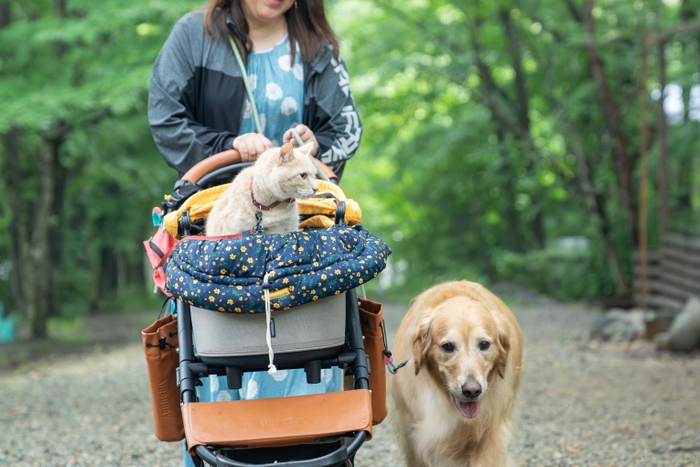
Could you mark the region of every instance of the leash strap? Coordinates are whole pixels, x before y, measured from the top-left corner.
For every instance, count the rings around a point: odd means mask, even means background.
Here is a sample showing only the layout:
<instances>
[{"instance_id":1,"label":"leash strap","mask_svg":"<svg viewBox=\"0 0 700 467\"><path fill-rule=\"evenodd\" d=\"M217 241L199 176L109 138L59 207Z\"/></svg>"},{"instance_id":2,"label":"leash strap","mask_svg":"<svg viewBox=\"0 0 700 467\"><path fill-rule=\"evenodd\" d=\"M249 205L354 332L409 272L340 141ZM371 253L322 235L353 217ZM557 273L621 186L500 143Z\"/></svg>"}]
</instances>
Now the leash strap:
<instances>
[{"instance_id":1,"label":"leash strap","mask_svg":"<svg viewBox=\"0 0 700 467\"><path fill-rule=\"evenodd\" d=\"M250 104L254 123L257 133L263 133L252 91L248 80L247 71L238 48L230 35L229 40L241 72L249 102ZM330 180L320 168L310 153L309 156L317 171L325 181L330 182ZM293 136L300 147L304 144L297 132L292 127L291 131Z\"/></svg>"},{"instance_id":2,"label":"leash strap","mask_svg":"<svg viewBox=\"0 0 700 467\"><path fill-rule=\"evenodd\" d=\"M398 365L395 364L393 359L392 354L388 347L386 335L386 327L383 318L380 324L382 329L382 333L384 346L384 350L382 352L384 356L384 362L388 370L391 374L395 374L408 363L408 359Z\"/></svg>"},{"instance_id":3,"label":"leash strap","mask_svg":"<svg viewBox=\"0 0 700 467\"><path fill-rule=\"evenodd\" d=\"M229 40L241 72L248 98L251 107L253 119L257 134L258 133L263 133L261 127L257 110L252 91L248 80L247 71L238 48L230 35Z\"/></svg>"},{"instance_id":4,"label":"leash strap","mask_svg":"<svg viewBox=\"0 0 700 467\"><path fill-rule=\"evenodd\" d=\"M330 182L330 179L326 175L320 168L317 163L314 157L309 153L308 156L312 162L317 171L325 181ZM304 143L303 141L294 128L289 129L300 148Z\"/></svg>"}]
</instances>

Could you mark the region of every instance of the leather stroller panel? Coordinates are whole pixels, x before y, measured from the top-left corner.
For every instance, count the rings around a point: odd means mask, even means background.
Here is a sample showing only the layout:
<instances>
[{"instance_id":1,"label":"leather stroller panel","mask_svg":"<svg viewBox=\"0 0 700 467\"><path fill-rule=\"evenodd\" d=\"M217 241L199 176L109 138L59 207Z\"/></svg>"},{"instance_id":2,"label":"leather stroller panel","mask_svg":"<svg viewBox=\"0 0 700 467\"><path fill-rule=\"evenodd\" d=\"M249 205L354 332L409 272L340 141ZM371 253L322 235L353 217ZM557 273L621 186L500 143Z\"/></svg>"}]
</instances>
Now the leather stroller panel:
<instances>
[{"instance_id":1,"label":"leather stroller panel","mask_svg":"<svg viewBox=\"0 0 700 467\"><path fill-rule=\"evenodd\" d=\"M182 406L182 411L188 447L192 454L197 445L214 446L277 447L311 443L319 439L356 432L367 431L371 440L372 422L372 412L371 391L364 389L353 390L329 393L281 398L201 403L189 403Z\"/></svg>"}]
</instances>

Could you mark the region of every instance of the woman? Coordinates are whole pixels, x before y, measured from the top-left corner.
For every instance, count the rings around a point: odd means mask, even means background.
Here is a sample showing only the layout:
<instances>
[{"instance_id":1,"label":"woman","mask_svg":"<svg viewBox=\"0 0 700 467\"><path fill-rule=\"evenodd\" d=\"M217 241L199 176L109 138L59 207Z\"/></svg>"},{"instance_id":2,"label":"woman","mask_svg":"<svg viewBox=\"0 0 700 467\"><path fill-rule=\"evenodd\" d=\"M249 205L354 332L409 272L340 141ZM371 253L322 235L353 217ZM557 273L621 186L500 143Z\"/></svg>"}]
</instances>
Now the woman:
<instances>
[{"instance_id":1,"label":"woman","mask_svg":"<svg viewBox=\"0 0 700 467\"><path fill-rule=\"evenodd\" d=\"M211 155L232 148L239 150L244 161L255 160L264 150L289 142L296 144L290 129L294 128L304 143L316 142L313 153L341 178L346 161L352 157L360 142L362 128L348 83L347 71L338 53L338 42L326 19L323 0L211 0L203 10L190 13L179 20L163 47L153 67L149 97L149 120L155 142L169 165L182 174L198 162ZM198 390L199 400L204 401L290 396L340 390L340 369L324 370L322 384L308 385L303 370L279 371L274 377L265 372L246 374L242 391L228 391L225 378L210 377ZM252 109L245 90L243 75L231 47L230 38L234 41L246 65L248 77L263 133L256 133ZM190 456L185 454L185 465L192 465Z\"/></svg>"},{"instance_id":2,"label":"woman","mask_svg":"<svg viewBox=\"0 0 700 467\"><path fill-rule=\"evenodd\" d=\"M326 19L323 0L211 0L203 10L188 14L177 23L163 47L153 68L149 98L149 120L156 144L166 160L181 175L196 163L213 154L232 148L239 150L245 161L254 160L264 149L294 140L289 129L292 124L304 142L316 141L314 155L329 166L341 177L345 162L352 157L360 142L362 128L348 83L347 71L338 54L337 40ZM229 37L235 41L247 66L264 134L255 134L241 71L232 52ZM280 55L280 49L287 48L297 51L287 60ZM277 63L269 58L273 54L278 57Z\"/></svg>"}]
</instances>

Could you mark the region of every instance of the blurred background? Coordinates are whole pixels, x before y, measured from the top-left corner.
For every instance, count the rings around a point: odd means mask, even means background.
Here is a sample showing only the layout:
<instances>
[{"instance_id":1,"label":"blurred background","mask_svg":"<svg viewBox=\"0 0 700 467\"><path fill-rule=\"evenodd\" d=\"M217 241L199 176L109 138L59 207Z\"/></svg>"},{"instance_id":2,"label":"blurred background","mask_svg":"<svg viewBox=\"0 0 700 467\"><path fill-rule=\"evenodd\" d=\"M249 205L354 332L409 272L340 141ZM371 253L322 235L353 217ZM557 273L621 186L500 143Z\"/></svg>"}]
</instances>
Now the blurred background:
<instances>
[{"instance_id":1,"label":"blurred background","mask_svg":"<svg viewBox=\"0 0 700 467\"><path fill-rule=\"evenodd\" d=\"M365 129L360 148L347 167L341 187L362 206L365 227L388 242L393 251L388 271L367 286L374 295L405 300L438 281L465 278L490 285L505 282L562 300L635 306L635 276L654 277L653 267L639 269L639 256L652 262L667 238L681 242L680 257L691 255L700 233L700 26L699 0L576 1L572 0L450 1L331 0L327 2ZM178 174L164 163L153 142L145 113L152 62L177 19L201 4L182 0L0 0L0 340L33 338L80 339L74 332L89 315L147 309L153 318L163 301L153 288L142 243L154 232L150 212L172 188ZM677 285L644 283L645 305L678 309L693 291Z\"/></svg>"}]
</instances>

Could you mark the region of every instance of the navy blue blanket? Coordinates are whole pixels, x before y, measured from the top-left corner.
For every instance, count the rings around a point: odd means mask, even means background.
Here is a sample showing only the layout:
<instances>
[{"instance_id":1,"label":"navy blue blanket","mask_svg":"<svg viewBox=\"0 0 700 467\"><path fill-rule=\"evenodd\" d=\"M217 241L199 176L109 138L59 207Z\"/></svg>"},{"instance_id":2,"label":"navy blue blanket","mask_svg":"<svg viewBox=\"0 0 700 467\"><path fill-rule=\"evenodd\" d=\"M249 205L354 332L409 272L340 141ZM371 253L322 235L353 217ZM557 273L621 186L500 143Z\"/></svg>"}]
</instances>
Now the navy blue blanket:
<instances>
[{"instance_id":1,"label":"navy blue blanket","mask_svg":"<svg viewBox=\"0 0 700 467\"><path fill-rule=\"evenodd\" d=\"M310 230L281 235L253 235L247 233L240 237L213 239L205 237L191 237L183 239L174 249L165 264L166 288L176 298L197 307L228 313L265 313L265 301L262 287L264 275L269 274L270 292L272 310L285 309L352 289L374 278L384 269L391 251L385 243L358 224L354 226L334 226L328 229Z\"/></svg>"}]
</instances>

